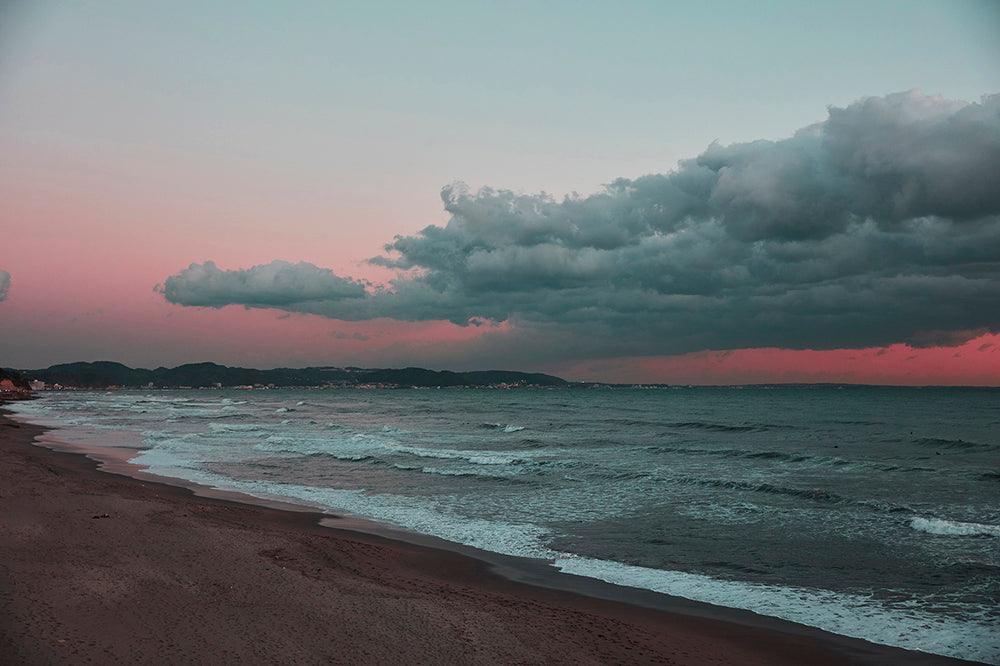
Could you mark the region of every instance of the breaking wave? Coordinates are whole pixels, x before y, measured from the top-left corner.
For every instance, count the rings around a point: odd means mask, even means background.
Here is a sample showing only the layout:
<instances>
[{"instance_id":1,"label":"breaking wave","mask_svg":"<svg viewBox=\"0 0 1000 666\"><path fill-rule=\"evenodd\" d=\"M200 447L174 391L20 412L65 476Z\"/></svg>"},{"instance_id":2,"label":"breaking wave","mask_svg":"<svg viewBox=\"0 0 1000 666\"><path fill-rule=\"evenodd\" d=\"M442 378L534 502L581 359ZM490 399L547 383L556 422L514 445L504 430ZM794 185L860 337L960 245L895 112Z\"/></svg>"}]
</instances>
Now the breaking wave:
<instances>
[{"instance_id":1,"label":"breaking wave","mask_svg":"<svg viewBox=\"0 0 1000 666\"><path fill-rule=\"evenodd\" d=\"M507 433L519 432L525 430L525 426L511 424L493 423L483 423L479 427L497 430Z\"/></svg>"},{"instance_id":2,"label":"breaking wave","mask_svg":"<svg viewBox=\"0 0 1000 666\"><path fill-rule=\"evenodd\" d=\"M976 523L953 521L934 518L914 517L910 523L911 528L930 534L953 536L985 536L1000 537L1000 526Z\"/></svg>"},{"instance_id":3,"label":"breaking wave","mask_svg":"<svg viewBox=\"0 0 1000 666\"><path fill-rule=\"evenodd\" d=\"M971 449L992 450L998 448L992 445L959 439L933 438L918 438L913 440L913 443L920 446L937 448L952 449Z\"/></svg>"}]
</instances>

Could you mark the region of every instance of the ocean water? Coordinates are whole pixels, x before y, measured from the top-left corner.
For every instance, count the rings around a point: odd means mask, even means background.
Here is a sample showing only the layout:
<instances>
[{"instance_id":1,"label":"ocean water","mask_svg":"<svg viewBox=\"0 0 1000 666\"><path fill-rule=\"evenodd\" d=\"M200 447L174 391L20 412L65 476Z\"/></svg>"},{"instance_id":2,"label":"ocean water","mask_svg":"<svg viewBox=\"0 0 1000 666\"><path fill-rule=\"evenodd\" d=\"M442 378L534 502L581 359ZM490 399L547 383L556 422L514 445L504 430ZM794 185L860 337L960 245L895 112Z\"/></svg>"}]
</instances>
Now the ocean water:
<instances>
[{"instance_id":1,"label":"ocean water","mask_svg":"<svg viewBox=\"0 0 1000 666\"><path fill-rule=\"evenodd\" d=\"M28 420L67 427L62 436L95 437L125 448L132 461L157 474L342 511L498 553L550 559L562 571L781 618L880 643L1000 664L1000 390L802 387L748 388L491 390L342 390L54 392L13 407Z\"/></svg>"}]
</instances>

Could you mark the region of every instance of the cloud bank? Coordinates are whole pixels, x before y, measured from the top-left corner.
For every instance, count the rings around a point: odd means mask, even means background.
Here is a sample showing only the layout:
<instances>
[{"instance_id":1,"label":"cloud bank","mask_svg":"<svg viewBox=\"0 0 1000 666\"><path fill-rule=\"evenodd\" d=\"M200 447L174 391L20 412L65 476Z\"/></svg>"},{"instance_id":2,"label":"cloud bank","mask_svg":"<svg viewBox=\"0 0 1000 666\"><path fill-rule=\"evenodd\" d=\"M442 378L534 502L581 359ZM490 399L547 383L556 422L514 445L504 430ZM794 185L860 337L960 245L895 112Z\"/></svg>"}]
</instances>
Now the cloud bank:
<instances>
[{"instance_id":1,"label":"cloud bank","mask_svg":"<svg viewBox=\"0 0 1000 666\"><path fill-rule=\"evenodd\" d=\"M9 292L11 281L11 277L9 273L3 270L0 270L0 301L5 300Z\"/></svg>"},{"instance_id":2,"label":"cloud bank","mask_svg":"<svg viewBox=\"0 0 1000 666\"><path fill-rule=\"evenodd\" d=\"M397 279L375 289L307 263L274 262L244 270L221 270L211 262L193 265L166 279L160 290L168 301L182 305L219 307L231 304L313 313L336 319L446 320L460 324L509 321L505 342L514 347L530 345L569 357L687 352L767 346L822 349L884 345L959 343L979 333L1000 331L1000 95L986 96L978 103L951 101L914 91L861 100L844 108L830 108L827 119L781 140L710 146L669 173L615 180L595 195L562 199L490 189L473 193L457 184L441 192L449 222L394 239L372 263L401 270Z\"/></svg>"}]
</instances>

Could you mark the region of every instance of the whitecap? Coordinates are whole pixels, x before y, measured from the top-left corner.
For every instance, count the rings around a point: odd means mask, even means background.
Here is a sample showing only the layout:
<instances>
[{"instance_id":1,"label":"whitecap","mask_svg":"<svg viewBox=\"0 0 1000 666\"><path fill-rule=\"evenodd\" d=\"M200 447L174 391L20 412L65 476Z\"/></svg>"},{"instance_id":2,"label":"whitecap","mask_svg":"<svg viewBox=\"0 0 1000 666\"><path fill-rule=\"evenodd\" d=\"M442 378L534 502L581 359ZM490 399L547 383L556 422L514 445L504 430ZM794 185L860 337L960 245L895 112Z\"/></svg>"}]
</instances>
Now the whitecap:
<instances>
[{"instance_id":1,"label":"whitecap","mask_svg":"<svg viewBox=\"0 0 1000 666\"><path fill-rule=\"evenodd\" d=\"M514 424L492 423L483 423L480 427L493 429L508 433L518 432L525 429L525 426L516 425Z\"/></svg>"},{"instance_id":2,"label":"whitecap","mask_svg":"<svg viewBox=\"0 0 1000 666\"><path fill-rule=\"evenodd\" d=\"M989 536L1000 537L1000 526L968 522L963 522L932 518L914 517L910 523L910 527L916 530L936 535L961 536Z\"/></svg>"}]
</instances>

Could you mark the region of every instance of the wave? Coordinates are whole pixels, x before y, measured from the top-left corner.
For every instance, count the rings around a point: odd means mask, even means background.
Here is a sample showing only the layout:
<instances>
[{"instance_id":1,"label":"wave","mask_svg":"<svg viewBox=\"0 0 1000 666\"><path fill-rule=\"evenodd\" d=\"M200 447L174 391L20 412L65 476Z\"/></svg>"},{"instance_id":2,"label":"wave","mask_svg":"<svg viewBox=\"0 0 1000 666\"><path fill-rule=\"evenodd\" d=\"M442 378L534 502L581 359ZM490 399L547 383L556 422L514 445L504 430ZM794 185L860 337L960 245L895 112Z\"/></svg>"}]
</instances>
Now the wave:
<instances>
[{"instance_id":1,"label":"wave","mask_svg":"<svg viewBox=\"0 0 1000 666\"><path fill-rule=\"evenodd\" d=\"M985 472L980 474L980 478L985 480L996 481L1000 481L1000 472Z\"/></svg>"},{"instance_id":2,"label":"wave","mask_svg":"<svg viewBox=\"0 0 1000 666\"><path fill-rule=\"evenodd\" d=\"M401 444L391 438L365 433L357 433L351 436L340 438L320 438L298 437L273 434L254 446L259 450L271 453L310 455L325 455L342 460L359 460L395 454L420 458L461 461L476 465L491 466L521 465L530 463L532 458L543 454L543 450L527 451L504 451L425 448Z\"/></svg>"},{"instance_id":3,"label":"wave","mask_svg":"<svg viewBox=\"0 0 1000 666\"><path fill-rule=\"evenodd\" d=\"M866 460L849 460L834 456L823 456L768 450L761 451L748 449L714 449L690 447L656 445L643 447L643 451L655 454L670 454L674 453L729 458L744 458L750 460L760 460L793 463L805 463L822 466L830 466L845 469L870 469L885 472L914 473L939 472L936 468L924 466L879 463ZM992 473L985 473L983 478L995 478L989 476ZM996 473L995 479L1000 479L1000 473Z\"/></svg>"},{"instance_id":4,"label":"wave","mask_svg":"<svg viewBox=\"0 0 1000 666\"><path fill-rule=\"evenodd\" d=\"M735 490L754 492L776 495L790 496L820 502L836 504L850 502L849 499L832 492L815 488L811 489L777 485L765 482L757 483L742 481L692 478L685 478L681 481L700 485Z\"/></svg>"},{"instance_id":5,"label":"wave","mask_svg":"<svg viewBox=\"0 0 1000 666\"><path fill-rule=\"evenodd\" d=\"M650 473L636 470L628 471L602 471L589 472L583 476L593 479L616 481L633 481L648 480L665 482L670 480L669 479Z\"/></svg>"},{"instance_id":6,"label":"wave","mask_svg":"<svg viewBox=\"0 0 1000 666\"><path fill-rule=\"evenodd\" d=\"M950 449L966 449L993 450L997 448L993 445L958 439L934 438L918 438L911 441L920 446Z\"/></svg>"},{"instance_id":7,"label":"wave","mask_svg":"<svg viewBox=\"0 0 1000 666\"><path fill-rule=\"evenodd\" d=\"M532 455L522 452L461 450L451 449L434 449L394 444L382 443L383 447L393 452L406 454L424 458L464 460L474 464L485 465L500 465L523 464L528 462L524 457Z\"/></svg>"},{"instance_id":8,"label":"wave","mask_svg":"<svg viewBox=\"0 0 1000 666\"><path fill-rule=\"evenodd\" d=\"M1000 537L1000 525L992 525L968 522L963 522L932 518L914 517L909 524L912 529L936 535L959 536L985 536Z\"/></svg>"},{"instance_id":9,"label":"wave","mask_svg":"<svg viewBox=\"0 0 1000 666\"><path fill-rule=\"evenodd\" d=\"M190 402L191 398L181 397L163 398L148 396L144 398L132 401L136 404L173 404Z\"/></svg>"},{"instance_id":10,"label":"wave","mask_svg":"<svg viewBox=\"0 0 1000 666\"><path fill-rule=\"evenodd\" d=\"M478 481L487 481L498 482L508 484L522 484L529 482L510 475L486 472L468 469L454 469L435 467L430 467L399 464L392 464L393 468L405 471L410 471L439 476L465 478Z\"/></svg>"},{"instance_id":11,"label":"wave","mask_svg":"<svg viewBox=\"0 0 1000 666\"><path fill-rule=\"evenodd\" d=\"M586 474L586 478L619 481L649 481L661 483L702 486L707 487L795 497L813 501L833 504L854 503L850 499L826 490L815 488L800 488L769 483L682 476L678 477L662 476L652 473L636 470L624 470L622 471L599 471Z\"/></svg>"},{"instance_id":12,"label":"wave","mask_svg":"<svg viewBox=\"0 0 1000 666\"><path fill-rule=\"evenodd\" d=\"M223 419L231 419L248 418L256 415L246 412L237 412L218 410L205 410L201 413L195 414L188 413L176 414L170 414L165 420L176 423L181 422Z\"/></svg>"},{"instance_id":13,"label":"wave","mask_svg":"<svg viewBox=\"0 0 1000 666\"><path fill-rule=\"evenodd\" d=\"M508 473L476 470L467 467L453 468L436 467L394 462L378 455L378 450L394 453L397 449L406 447L381 447L381 449L354 445L339 449L325 441L296 440L272 435L263 442L257 444L255 448L264 452L281 454L285 453L312 458L326 458L340 461L390 467L402 471L444 476L497 481L507 483L525 483ZM425 455L420 457L466 462L474 466L494 467L520 461L506 456L466 456L450 455L454 452L444 452L444 455Z\"/></svg>"},{"instance_id":14,"label":"wave","mask_svg":"<svg viewBox=\"0 0 1000 666\"><path fill-rule=\"evenodd\" d=\"M525 426L511 424L493 423L482 423L479 427L497 430L507 433L519 432L525 430Z\"/></svg>"},{"instance_id":15,"label":"wave","mask_svg":"<svg viewBox=\"0 0 1000 666\"><path fill-rule=\"evenodd\" d=\"M685 422L676 422L667 424L668 427L679 429L693 429L717 432L761 432L766 431L774 427L780 427L769 424L751 424L733 425L717 423L697 421L689 421Z\"/></svg>"},{"instance_id":16,"label":"wave","mask_svg":"<svg viewBox=\"0 0 1000 666\"><path fill-rule=\"evenodd\" d=\"M891 472L939 472L936 468L921 466L886 465L874 465L873 467L882 471Z\"/></svg>"},{"instance_id":17,"label":"wave","mask_svg":"<svg viewBox=\"0 0 1000 666\"><path fill-rule=\"evenodd\" d=\"M614 584L643 589L731 608L738 608L819 628L839 634L903 648L996 664L1000 658L1000 639L986 617L979 621L957 620L904 607L900 608L874 600L870 596L841 593L825 590L718 579L697 573L655 569L616 562L563 554L553 564L565 573L594 578Z\"/></svg>"},{"instance_id":18,"label":"wave","mask_svg":"<svg viewBox=\"0 0 1000 666\"><path fill-rule=\"evenodd\" d=\"M261 431L263 427L258 424L211 423L207 424L211 431L218 432L254 432Z\"/></svg>"},{"instance_id":19,"label":"wave","mask_svg":"<svg viewBox=\"0 0 1000 666\"><path fill-rule=\"evenodd\" d=\"M813 459L812 456L775 451L768 451L746 452L738 452L743 457L752 459L773 460L777 460L793 462L802 462Z\"/></svg>"},{"instance_id":20,"label":"wave","mask_svg":"<svg viewBox=\"0 0 1000 666\"><path fill-rule=\"evenodd\" d=\"M355 441L347 440L335 442L277 435L270 435L263 441L255 444L254 448L267 453L294 454L305 456L314 456L318 455L327 456L338 460L355 461L373 459L371 447L362 445Z\"/></svg>"},{"instance_id":21,"label":"wave","mask_svg":"<svg viewBox=\"0 0 1000 666\"><path fill-rule=\"evenodd\" d=\"M844 466L853 464L852 462L841 458L829 456L814 456L806 454L767 450L762 451L749 449L711 449L705 448L665 446L660 445L656 446L647 446L643 450L654 454L665 453L675 453L712 456L727 458L741 458L799 463L804 462L811 462L825 465Z\"/></svg>"},{"instance_id":22,"label":"wave","mask_svg":"<svg viewBox=\"0 0 1000 666\"><path fill-rule=\"evenodd\" d=\"M655 420L622 418L616 417L614 418L607 418L601 419L597 422L604 424L608 424L628 426L660 425L660 422Z\"/></svg>"}]
</instances>

